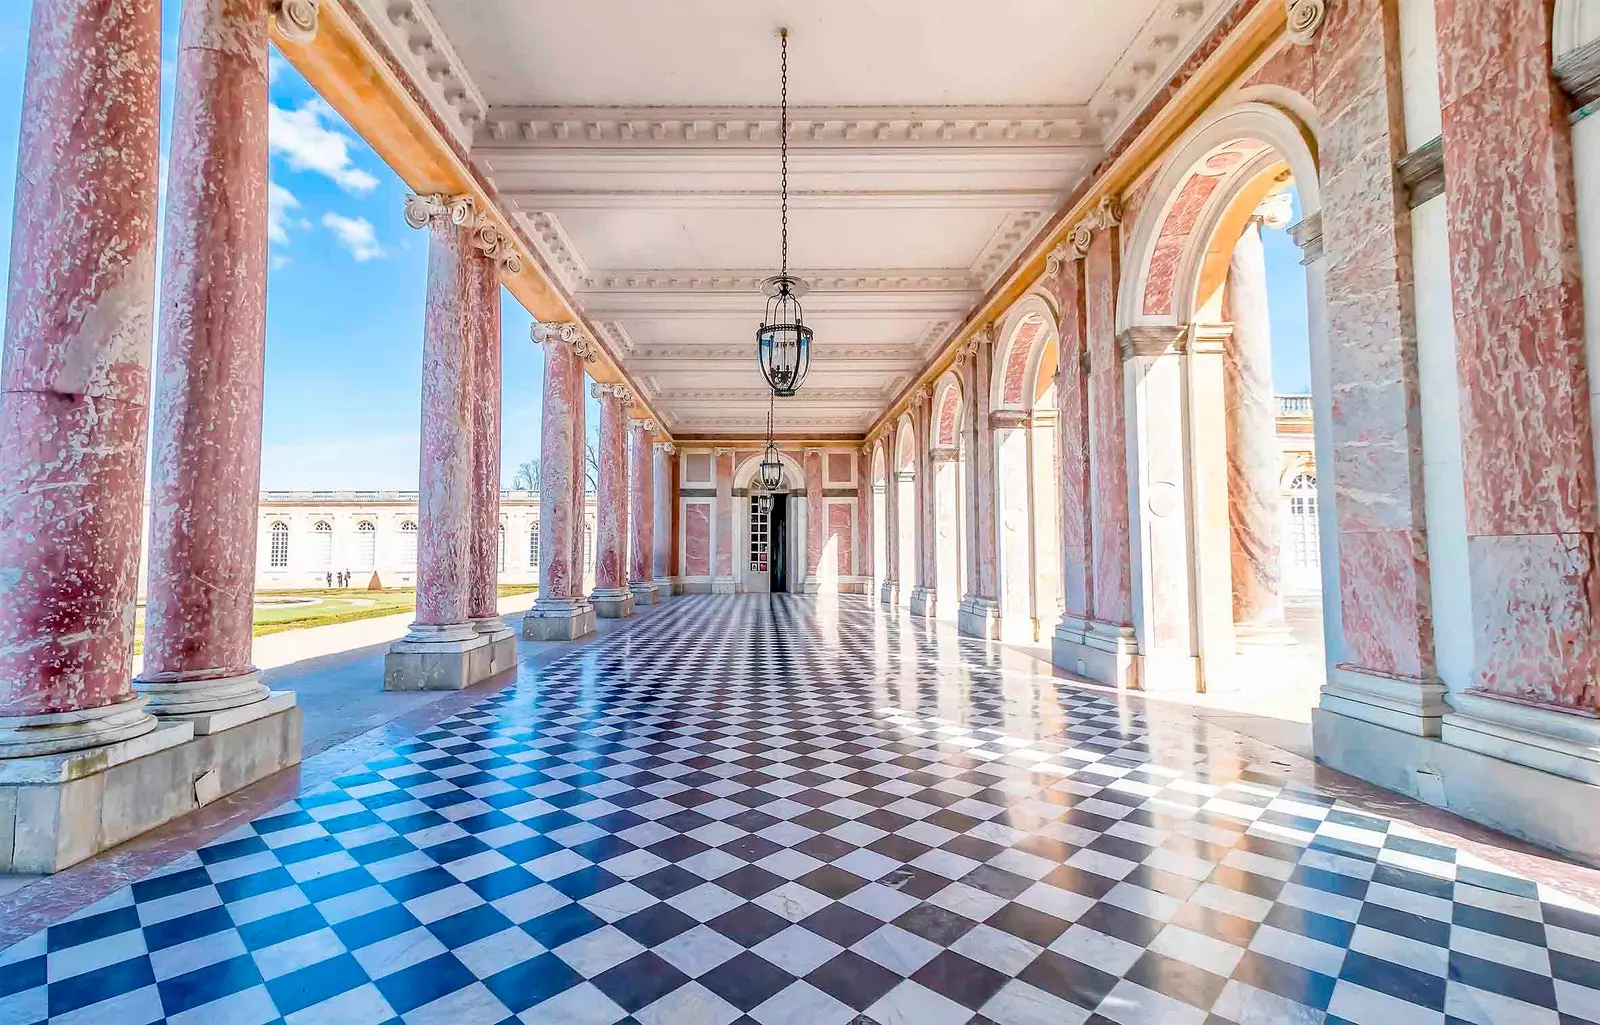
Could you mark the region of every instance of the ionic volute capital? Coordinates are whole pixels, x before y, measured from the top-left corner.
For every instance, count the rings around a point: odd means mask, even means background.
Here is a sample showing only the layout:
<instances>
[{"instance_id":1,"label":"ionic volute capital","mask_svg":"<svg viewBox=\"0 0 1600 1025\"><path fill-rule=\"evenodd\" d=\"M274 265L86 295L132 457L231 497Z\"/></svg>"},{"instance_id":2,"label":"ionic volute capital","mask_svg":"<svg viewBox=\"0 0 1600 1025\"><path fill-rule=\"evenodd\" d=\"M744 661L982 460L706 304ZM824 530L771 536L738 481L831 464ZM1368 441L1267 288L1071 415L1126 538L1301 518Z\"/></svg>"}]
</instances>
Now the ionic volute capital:
<instances>
[{"instance_id":1,"label":"ionic volute capital","mask_svg":"<svg viewBox=\"0 0 1600 1025\"><path fill-rule=\"evenodd\" d=\"M279 33L285 40L296 44L307 45L314 41L318 31L320 0L273 0L271 7L273 22Z\"/></svg>"},{"instance_id":2,"label":"ionic volute capital","mask_svg":"<svg viewBox=\"0 0 1600 1025\"><path fill-rule=\"evenodd\" d=\"M407 224L416 230L430 226L435 219L448 218L450 224L470 231L472 244L486 258L495 261L501 271L509 275L520 274L523 266L521 258L509 233L502 229L493 216L477 209L475 198L468 194L413 194L406 197L404 215Z\"/></svg>"},{"instance_id":3,"label":"ionic volute capital","mask_svg":"<svg viewBox=\"0 0 1600 1025\"><path fill-rule=\"evenodd\" d=\"M654 433L659 427L657 421L652 418L633 419L631 426L635 429L647 434Z\"/></svg>"},{"instance_id":4,"label":"ionic volute capital","mask_svg":"<svg viewBox=\"0 0 1600 1025\"><path fill-rule=\"evenodd\" d=\"M602 399L608 396L614 397L624 404L629 404L633 400L632 390L625 385L595 382L591 384L590 395L596 399Z\"/></svg>"},{"instance_id":5,"label":"ionic volute capital","mask_svg":"<svg viewBox=\"0 0 1600 1025\"><path fill-rule=\"evenodd\" d=\"M597 359L597 353L592 343L586 337L576 323L570 322L535 322L530 326L530 339L536 344L560 343L570 345L583 361L591 363Z\"/></svg>"},{"instance_id":6,"label":"ionic volute capital","mask_svg":"<svg viewBox=\"0 0 1600 1025\"><path fill-rule=\"evenodd\" d=\"M1326 15L1325 0L1285 0L1287 20L1286 34L1292 43L1304 46L1311 44Z\"/></svg>"},{"instance_id":7,"label":"ionic volute capital","mask_svg":"<svg viewBox=\"0 0 1600 1025\"><path fill-rule=\"evenodd\" d=\"M676 453L676 448L674 444L670 442L655 442L653 448L656 453L669 456Z\"/></svg>"}]
</instances>

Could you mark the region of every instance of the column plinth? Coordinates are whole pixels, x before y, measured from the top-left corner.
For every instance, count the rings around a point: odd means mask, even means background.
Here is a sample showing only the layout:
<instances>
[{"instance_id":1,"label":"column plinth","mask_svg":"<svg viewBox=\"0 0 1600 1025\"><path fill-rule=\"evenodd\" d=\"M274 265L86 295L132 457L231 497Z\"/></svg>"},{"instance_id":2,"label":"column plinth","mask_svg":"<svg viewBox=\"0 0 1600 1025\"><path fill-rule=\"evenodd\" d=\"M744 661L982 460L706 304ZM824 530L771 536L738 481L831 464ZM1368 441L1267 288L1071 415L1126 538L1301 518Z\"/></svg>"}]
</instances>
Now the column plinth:
<instances>
[{"instance_id":1,"label":"column plinth","mask_svg":"<svg viewBox=\"0 0 1600 1025\"><path fill-rule=\"evenodd\" d=\"M1266 275L1259 218L1251 218L1233 252L1224 294L1224 317L1234 324L1230 342L1224 349L1223 371L1234 625L1239 644L1291 644L1285 618L1281 581L1278 499L1280 458L1276 436L1276 416Z\"/></svg>"},{"instance_id":2,"label":"column plinth","mask_svg":"<svg viewBox=\"0 0 1600 1025\"><path fill-rule=\"evenodd\" d=\"M529 640L572 640L595 631L595 610L582 590L582 550L584 522L584 434L583 363L590 353L589 343L573 323L534 324L531 337L544 348L545 364L541 434L540 491L540 595L522 621L522 637Z\"/></svg>"},{"instance_id":3,"label":"column plinth","mask_svg":"<svg viewBox=\"0 0 1600 1025\"><path fill-rule=\"evenodd\" d=\"M156 232L161 17L157 0L36 0L33 6L22 114L0 393L0 475L0 628L0 758L63 752L140 736L157 726L131 687L131 655L143 493Z\"/></svg>"}]
</instances>

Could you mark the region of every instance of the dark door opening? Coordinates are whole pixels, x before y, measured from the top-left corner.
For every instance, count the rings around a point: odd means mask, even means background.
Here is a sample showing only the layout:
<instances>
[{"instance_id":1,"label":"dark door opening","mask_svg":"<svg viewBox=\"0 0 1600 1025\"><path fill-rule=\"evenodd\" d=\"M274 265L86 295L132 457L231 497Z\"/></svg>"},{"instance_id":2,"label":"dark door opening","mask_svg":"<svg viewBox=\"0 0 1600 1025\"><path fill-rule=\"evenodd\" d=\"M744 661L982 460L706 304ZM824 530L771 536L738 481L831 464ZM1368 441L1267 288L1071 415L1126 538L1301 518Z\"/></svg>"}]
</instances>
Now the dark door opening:
<instances>
[{"instance_id":1,"label":"dark door opening","mask_svg":"<svg viewBox=\"0 0 1600 1025\"><path fill-rule=\"evenodd\" d=\"M771 592L780 593L787 593L787 507L788 495L784 493L776 493L773 498L768 537L770 557L769 562L769 583Z\"/></svg>"}]
</instances>

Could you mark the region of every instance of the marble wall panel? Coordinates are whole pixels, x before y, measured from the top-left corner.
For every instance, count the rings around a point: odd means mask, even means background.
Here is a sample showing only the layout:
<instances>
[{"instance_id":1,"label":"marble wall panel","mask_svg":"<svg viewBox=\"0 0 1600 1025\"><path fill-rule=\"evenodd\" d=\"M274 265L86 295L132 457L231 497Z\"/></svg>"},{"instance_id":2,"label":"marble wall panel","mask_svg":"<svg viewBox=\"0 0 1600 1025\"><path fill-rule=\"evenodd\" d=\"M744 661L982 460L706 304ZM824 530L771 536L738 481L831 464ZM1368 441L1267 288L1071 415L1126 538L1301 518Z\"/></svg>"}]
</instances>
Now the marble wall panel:
<instances>
[{"instance_id":1,"label":"marble wall panel","mask_svg":"<svg viewBox=\"0 0 1600 1025\"><path fill-rule=\"evenodd\" d=\"M1594 610L1600 602L1600 575L1596 575L1594 535L1590 532L1501 536L1469 536L1468 546L1473 595L1473 612L1480 692L1563 708L1595 710L1600 703L1600 639L1597 635Z\"/></svg>"},{"instance_id":2,"label":"marble wall panel","mask_svg":"<svg viewBox=\"0 0 1600 1025\"><path fill-rule=\"evenodd\" d=\"M711 527L711 504L704 502L689 502L684 505L684 559L686 575L694 577L709 577L711 570L710 549Z\"/></svg>"},{"instance_id":3,"label":"marble wall panel","mask_svg":"<svg viewBox=\"0 0 1600 1025\"><path fill-rule=\"evenodd\" d=\"M731 450L721 450L715 456L716 492L715 564L717 577L731 577L733 573L733 488L734 456Z\"/></svg>"},{"instance_id":4,"label":"marble wall panel","mask_svg":"<svg viewBox=\"0 0 1600 1025\"><path fill-rule=\"evenodd\" d=\"M1115 336L1114 306L1119 262L1115 229L1097 232L1085 261L1086 332L1091 368L1088 384L1090 468L1089 495L1093 573L1092 618L1119 626L1131 625L1132 608L1128 492L1128 463L1123 394L1123 368Z\"/></svg>"},{"instance_id":5,"label":"marble wall panel","mask_svg":"<svg viewBox=\"0 0 1600 1025\"><path fill-rule=\"evenodd\" d=\"M853 518L851 505L840 502L830 502L827 509L827 538L825 543L834 545L835 556L835 571L842 576L853 573Z\"/></svg>"}]
</instances>

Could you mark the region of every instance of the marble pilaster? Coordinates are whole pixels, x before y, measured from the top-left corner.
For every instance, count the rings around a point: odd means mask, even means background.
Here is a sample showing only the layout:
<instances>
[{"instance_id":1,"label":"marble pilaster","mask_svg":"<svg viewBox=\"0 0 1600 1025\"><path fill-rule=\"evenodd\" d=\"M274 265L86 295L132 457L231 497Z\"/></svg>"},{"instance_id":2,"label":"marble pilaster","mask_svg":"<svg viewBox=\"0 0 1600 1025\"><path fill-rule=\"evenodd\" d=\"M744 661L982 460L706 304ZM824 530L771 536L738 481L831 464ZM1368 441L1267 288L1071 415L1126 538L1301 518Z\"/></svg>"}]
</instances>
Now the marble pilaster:
<instances>
[{"instance_id":1,"label":"marble pilaster","mask_svg":"<svg viewBox=\"0 0 1600 1025\"><path fill-rule=\"evenodd\" d=\"M545 359L541 433L540 494L540 588L537 600L522 621L522 637L532 640L571 640L595 631L595 611L583 592L582 555L584 504L584 363L595 358L589 343L575 323L536 323L532 330L532 340L543 347Z\"/></svg>"},{"instance_id":2,"label":"marble pilaster","mask_svg":"<svg viewBox=\"0 0 1600 1025\"><path fill-rule=\"evenodd\" d=\"M901 595L899 575L900 559L900 529L898 448L897 443L898 423L889 423L884 429L881 440L885 454L884 515L884 557L886 565L882 569L882 582L879 595L881 604L888 606L898 606Z\"/></svg>"},{"instance_id":3,"label":"marble pilaster","mask_svg":"<svg viewBox=\"0 0 1600 1025\"><path fill-rule=\"evenodd\" d=\"M998 638L1000 625L998 594L998 541L996 515L995 442L991 418L991 387L995 328L992 323L982 326L967 343L962 360L962 389L972 407L967 426L967 449L969 458L968 507L968 561L967 588L958 610L958 628L962 634L989 639Z\"/></svg>"},{"instance_id":4,"label":"marble pilaster","mask_svg":"<svg viewBox=\"0 0 1600 1025\"><path fill-rule=\"evenodd\" d=\"M931 411L931 391L925 385L915 393L911 407L912 421L917 442L914 455L915 467L915 526L914 537L916 580L910 595L909 608L911 615L931 618L937 615L936 571L933 565L936 554L933 482L931 455L933 440L933 419Z\"/></svg>"},{"instance_id":5,"label":"marble pilaster","mask_svg":"<svg viewBox=\"0 0 1600 1025\"><path fill-rule=\"evenodd\" d=\"M654 454L652 450L652 437L656 427L655 420L635 419L629 421L629 553L628 582L637 604L650 605L657 603L659 592L654 573L656 511L655 507Z\"/></svg>"},{"instance_id":6,"label":"marble pilaster","mask_svg":"<svg viewBox=\"0 0 1600 1025\"><path fill-rule=\"evenodd\" d=\"M0 390L0 484L0 651L0 757L56 753L136 738L157 727L131 686L131 664L143 491L155 264L159 136L160 6L157 0L35 0L27 49Z\"/></svg>"},{"instance_id":7,"label":"marble pilaster","mask_svg":"<svg viewBox=\"0 0 1600 1025\"><path fill-rule=\"evenodd\" d=\"M473 526L473 412L475 403L474 346L478 319L484 316L483 296L474 262L484 260L474 249L470 229L461 223L460 204L450 209L440 202L423 214L423 197L412 197L407 219L428 229L429 255L424 318L417 572L415 618L406 636L391 646L385 658L385 690L461 689L488 674L489 640L470 622L469 596Z\"/></svg>"},{"instance_id":8,"label":"marble pilaster","mask_svg":"<svg viewBox=\"0 0 1600 1025\"><path fill-rule=\"evenodd\" d=\"M857 508L856 512L857 538L855 561L855 573L866 580L869 588L876 572L874 561L873 531L881 528L874 520L873 514L872 445L863 445L857 455Z\"/></svg>"},{"instance_id":9,"label":"marble pilaster","mask_svg":"<svg viewBox=\"0 0 1600 1025\"><path fill-rule=\"evenodd\" d=\"M673 555L675 535L674 511L676 506L674 487L677 466L675 457L676 449L671 442L656 442L651 446L653 459L654 514L652 572L658 595L665 598L673 593Z\"/></svg>"},{"instance_id":10,"label":"marble pilaster","mask_svg":"<svg viewBox=\"0 0 1600 1025\"><path fill-rule=\"evenodd\" d=\"M1074 672L1083 671L1072 645L1083 645L1089 613L1093 574L1090 548L1091 524L1088 499L1089 469L1088 380L1089 360L1085 345L1083 271L1085 253L1063 242L1052 255L1056 268L1054 282L1058 305L1059 359L1057 373L1059 479L1061 580L1063 601L1062 617L1052 641L1053 664Z\"/></svg>"},{"instance_id":11,"label":"marble pilaster","mask_svg":"<svg viewBox=\"0 0 1600 1025\"><path fill-rule=\"evenodd\" d=\"M824 452L817 447L803 450L802 467L806 492L806 541L805 578L802 584L802 593L815 594L821 590L822 562L828 535L827 508L825 499Z\"/></svg>"},{"instance_id":12,"label":"marble pilaster","mask_svg":"<svg viewBox=\"0 0 1600 1025\"><path fill-rule=\"evenodd\" d=\"M224 0L212 4L187 4L182 12L165 216L161 333L155 387L144 666L136 685L153 713L168 715L202 715L264 701L269 693L251 662L261 444L267 258L267 18L263 0Z\"/></svg>"},{"instance_id":13,"label":"marble pilaster","mask_svg":"<svg viewBox=\"0 0 1600 1025\"><path fill-rule=\"evenodd\" d=\"M735 561L733 547L733 485L735 454L732 448L718 448L713 451L715 489L715 538L712 589L713 593L734 593L736 589L734 573Z\"/></svg>"},{"instance_id":14,"label":"marble pilaster","mask_svg":"<svg viewBox=\"0 0 1600 1025\"><path fill-rule=\"evenodd\" d=\"M598 450L598 486L596 504L596 528L595 587L590 601L601 618L625 618L634 612L635 600L628 581L627 548L629 509L627 407L633 398L626 386L596 383L591 388L591 395L599 401L600 423Z\"/></svg>"}]
</instances>

